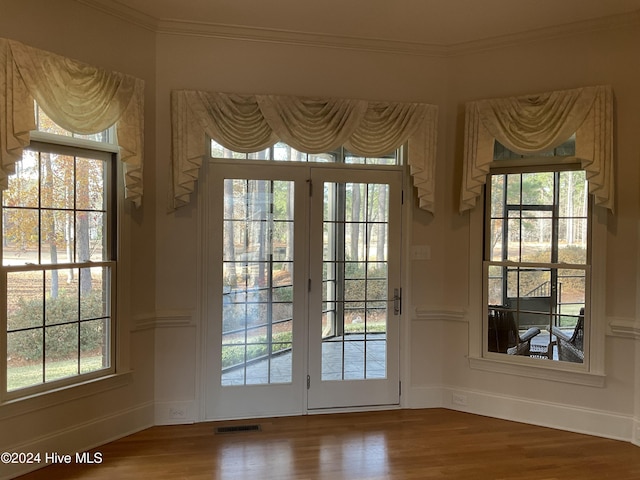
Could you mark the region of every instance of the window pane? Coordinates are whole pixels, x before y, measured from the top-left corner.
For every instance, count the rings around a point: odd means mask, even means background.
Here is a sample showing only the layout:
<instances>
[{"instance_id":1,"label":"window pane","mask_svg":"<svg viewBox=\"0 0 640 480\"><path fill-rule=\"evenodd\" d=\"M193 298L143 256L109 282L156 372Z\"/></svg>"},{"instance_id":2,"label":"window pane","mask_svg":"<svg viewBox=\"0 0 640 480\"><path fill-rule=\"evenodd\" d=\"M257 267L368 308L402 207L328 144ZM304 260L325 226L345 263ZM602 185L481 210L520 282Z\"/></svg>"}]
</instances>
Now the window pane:
<instances>
[{"instance_id":1,"label":"window pane","mask_svg":"<svg viewBox=\"0 0 640 480\"><path fill-rule=\"evenodd\" d=\"M37 210L25 209L3 208L3 265L23 265L31 263L34 264L40 263L39 256L39 214Z\"/></svg>"},{"instance_id":2,"label":"window pane","mask_svg":"<svg viewBox=\"0 0 640 480\"><path fill-rule=\"evenodd\" d=\"M92 212L78 212L76 216L76 227L77 261L81 262L90 261L97 262L110 260L105 232L106 232L106 213L94 211Z\"/></svg>"},{"instance_id":3,"label":"window pane","mask_svg":"<svg viewBox=\"0 0 640 480\"><path fill-rule=\"evenodd\" d=\"M540 269L530 268L528 269L520 269L519 282L519 297L549 297L551 294L551 272L547 269Z\"/></svg>"},{"instance_id":4,"label":"window pane","mask_svg":"<svg viewBox=\"0 0 640 480\"><path fill-rule=\"evenodd\" d=\"M43 272L9 272L7 275L7 330L9 331L43 325L43 300L42 296L43 288Z\"/></svg>"},{"instance_id":5,"label":"window pane","mask_svg":"<svg viewBox=\"0 0 640 480\"><path fill-rule=\"evenodd\" d=\"M348 164L357 164L380 165L398 165L398 161L397 152L393 152L389 154L378 157L365 157L345 152L344 162Z\"/></svg>"},{"instance_id":6,"label":"window pane","mask_svg":"<svg viewBox=\"0 0 640 480\"><path fill-rule=\"evenodd\" d=\"M109 292L110 278L111 270L107 267L79 268L80 304L80 320L96 319L110 316L110 297Z\"/></svg>"},{"instance_id":7,"label":"window pane","mask_svg":"<svg viewBox=\"0 0 640 480\"><path fill-rule=\"evenodd\" d=\"M387 300L388 295L387 284L386 279L381 279L379 280L368 280L367 285L366 294L366 298L368 301L383 300Z\"/></svg>"},{"instance_id":8,"label":"window pane","mask_svg":"<svg viewBox=\"0 0 640 480\"><path fill-rule=\"evenodd\" d=\"M493 218L500 217L504 217L504 209L505 181L506 178L505 175L493 175L491 178L491 215Z\"/></svg>"},{"instance_id":9,"label":"window pane","mask_svg":"<svg viewBox=\"0 0 640 480\"><path fill-rule=\"evenodd\" d=\"M588 212L588 185L586 179L586 171L569 171L567 172L560 172L559 207L559 213L560 217L586 217Z\"/></svg>"},{"instance_id":10,"label":"window pane","mask_svg":"<svg viewBox=\"0 0 640 480\"><path fill-rule=\"evenodd\" d=\"M7 391L11 391L43 383L43 329L35 329L23 331L7 333Z\"/></svg>"},{"instance_id":11,"label":"window pane","mask_svg":"<svg viewBox=\"0 0 640 480\"><path fill-rule=\"evenodd\" d=\"M45 208L60 209L68 209L73 208L74 204L76 180L74 174L74 158L70 156L46 153L40 153L41 172L40 176L41 186L41 207Z\"/></svg>"},{"instance_id":12,"label":"window pane","mask_svg":"<svg viewBox=\"0 0 640 480\"><path fill-rule=\"evenodd\" d=\"M379 224L381 223L372 223L367 226L369 238L369 247L367 250L367 260L371 261L382 262L387 260L386 240L388 233L388 223Z\"/></svg>"},{"instance_id":13,"label":"window pane","mask_svg":"<svg viewBox=\"0 0 640 480\"><path fill-rule=\"evenodd\" d=\"M251 153L235 152L224 147L212 139L211 144L211 157L223 159L270 160L284 162L301 162L334 163L338 162L350 164L393 165L400 165L400 151L398 150L379 157L364 157L350 153L343 148L339 148L334 151L317 153L305 153L297 150L283 142L278 142L271 147L261 151Z\"/></svg>"},{"instance_id":14,"label":"window pane","mask_svg":"<svg viewBox=\"0 0 640 480\"><path fill-rule=\"evenodd\" d=\"M520 226L521 224L519 219L508 219L508 239L507 260L516 262L520 261L520 238L521 240L520 233L521 231Z\"/></svg>"},{"instance_id":15,"label":"window pane","mask_svg":"<svg viewBox=\"0 0 640 480\"><path fill-rule=\"evenodd\" d=\"M78 209L93 210L106 210L106 200L105 196L104 183L106 172L106 162L99 160L79 157L76 159L77 191L77 198L76 200Z\"/></svg>"},{"instance_id":16,"label":"window pane","mask_svg":"<svg viewBox=\"0 0 640 480\"><path fill-rule=\"evenodd\" d=\"M507 177L507 204L514 205L520 205L521 191L521 175L517 174L508 174Z\"/></svg>"},{"instance_id":17,"label":"window pane","mask_svg":"<svg viewBox=\"0 0 640 480\"><path fill-rule=\"evenodd\" d=\"M278 143L274 145L274 155L273 159L279 161L286 161L307 162L307 154L298 151L282 142L278 142Z\"/></svg>"},{"instance_id":18,"label":"window pane","mask_svg":"<svg viewBox=\"0 0 640 480\"><path fill-rule=\"evenodd\" d=\"M503 239L504 233L503 228L504 220L502 219L491 220L491 232L489 240L489 260L496 261L503 260Z\"/></svg>"},{"instance_id":19,"label":"window pane","mask_svg":"<svg viewBox=\"0 0 640 480\"><path fill-rule=\"evenodd\" d=\"M41 213L41 263L47 264L68 263L73 262L73 256L75 228L73 216L72 212L64 210L43 210Z\"/></svg>"},{"instance_id":20,"label":"window pane","mask_svg":"<svg viewBox=\"0 0 640 480\"><path fill-rule=\"evenodd\" d=\"M100 319L80 323L80 373L87 373L110 367L108 344L107 339L109 335L109 319Z\"/></svg>"},{"instance_id":21,"label":"window pane","mask_svg":"<svg viewBox=\"0 0 640 480\"><path fill-rule=\"evenodd\" d=\"M554 201L554 172L537 172L535 173L528 173L522 174L522 205L553 205Z\"/></svg>"},{"instance_id":22,"label":"window pane","mask_svg":"<svg viewBox=\"0 0 640 480\"><path fill-rule=\"evenodd\" d=\"M552 234L552 218L525 218L521 221L523 241L521 247L522 254L521 261L526 262L551 262L552 258L552 244L551 240Z\"/></svg>"},{"instance_id":23,"label":"window pane","mask_svg":"<svg viewBox=\"0 0 640 480\"><path fill-rule=\"evenodd\" d=\"M385 262L367 262L367 275L369 279L387 279L388 275L388 264Z\"/></svg>"},{"instance_id":24,"label":"window pane","mask_svg":"<svg viewBox=\"0 0 640 480\"><path fill-rule=\"evenodd\" d=\"M579 219L569 218L569 219L559 219L559 243L558 262L577 264L586 264L587 260L587 219Z\"/></svg>"},{"instance_id":25,"label":"window pane","mask_svg":"<svg viewBox=\"0 0 640 480\"><path fill-rule=\"evenodd\" d=\"M580 308L585 306L586 294L586 274L585 270L577 269L559 269L558 273L560 313L576 314Z\"/></svg>"},{"instance_id":26,"label":"window pane","mask_svg":"<svg viewBox=\"0 0 640 480\"><path fill-rule=\"evenodd\" d=\"M503 305L504 301L503 286L503 267L497 266L489 266L488 275L488 305Z\"/></svg>"},{"instance_id":27,"label":"window pane","mask_svg":"<svg viewBox=\"0 0 640 480\"><path fill-rule=\"evenodd\" d=\"M32 150L24 150L22 159L15 163L15 173L8 177L8 188L2 192L3 206L10 207L22 207L37 208L39 192L38 153Z\"/></svg>"},{"instance_id":28,"label":"window pane","mask_svg":"<svg viewBox=\"0 0 640 480\"><path fill-rule=\"evenodd\" d=\"M78 322L79 297L78 288L78 283L73 281L67 283L67 270L53 270L45 271L45 323L48 325L70 322Z\"/></svg>"},{"instance_id":29,"label":"window pane","mask_svg":"<svg viewBox=\"0 0 640 480\"><path fill-rule=\"evenodd\" d=\"M347 301L364 300L365 296L365 292L366 280L345 280L344 295L344 299Z\"/></svg>"},{"instance_id":30,"label":"window pane","mask_svg":"<svg viewBox=\"0 0 640 480\"><path fill-rule=\"evenodd\" d=\"M49 382L55 380L60 379L79 374L78 365L78 337L79 339L78 323L73 324L52 326L45 328L45 381Z\"/></svg>"}]
</instances>

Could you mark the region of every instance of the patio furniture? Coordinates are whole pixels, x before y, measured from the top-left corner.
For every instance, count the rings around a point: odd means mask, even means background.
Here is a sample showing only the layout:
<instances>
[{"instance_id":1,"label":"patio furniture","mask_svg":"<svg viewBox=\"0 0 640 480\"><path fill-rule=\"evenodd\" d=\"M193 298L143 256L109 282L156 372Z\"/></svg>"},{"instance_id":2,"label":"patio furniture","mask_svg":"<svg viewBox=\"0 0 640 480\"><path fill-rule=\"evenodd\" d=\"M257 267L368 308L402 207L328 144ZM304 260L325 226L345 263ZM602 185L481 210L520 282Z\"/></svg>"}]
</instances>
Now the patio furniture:
<instances>
[{"instance_id":1,"label":"patio furniture","mask_svg":"<svg viewBox=\"0 0 640 480\"><path fill-rule=\"evenodd\" d=\"M559 360L577 363L584 363L584 347L583 343L584 339L584 306L580 311L576 325L573 331L569 333L555 326L552 327L552 333L556 336L557 342L557 350Z\"/></svg>"},{"instance_id":2,"label":"patio furniture","mask_svg":"<svg viewBox=\"0 0 640 480\"><path fill-rule=\"evenodd\" d=\"M488 351L493 352L504 353L512 355L523 355L528 356L530 352L532 338L539 334L541 330L537 327L531 327L521 336L512 311L503 306L495 305L490 305L488 312Z\"/></svg>"}]
</instances>

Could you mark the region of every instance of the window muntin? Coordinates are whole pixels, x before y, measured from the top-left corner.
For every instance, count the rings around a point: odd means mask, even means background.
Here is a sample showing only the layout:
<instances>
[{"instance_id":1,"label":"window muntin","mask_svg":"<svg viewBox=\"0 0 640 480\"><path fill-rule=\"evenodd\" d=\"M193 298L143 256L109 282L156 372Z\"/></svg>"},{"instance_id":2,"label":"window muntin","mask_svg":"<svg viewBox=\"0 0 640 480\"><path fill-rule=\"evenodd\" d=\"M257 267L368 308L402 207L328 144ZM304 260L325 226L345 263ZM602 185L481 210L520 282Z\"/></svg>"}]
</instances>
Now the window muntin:
<instances>
[{"instance_id":1,"label":"window muntin","mask_svg":"<svg viewBox=\"0 0 640 480\"><path fill-rule=\"evenodd\" d=\"M16 165L14 174L9 177L7 189L2 192L2 223L3 231L1 279L6 311L6 324L3 329L6 348L4 392L11 398L47 390L55 386L66 385L114 371L112 333L114 329L115 239L114 204L115 200L114 161L112 153L33 141ZM104 133L95 138L107 138L108 134ZM62 130L54 124L53 131Z\"/></svg>"},{"instance_id":2,"label":"window muntin","mask_svg":"<svg viewBox=\"0 0 640 480\"><path fill-rule=\"evenodd\" d=\"M534 169L529 168L493 169L487 187L487 222L485 228L485 277L484 288L489 312L487 330L489 352L524 354L554 360L566 360L559 353L560 336L565 333L570 337L580 329L584 337L585 313L588 309L589 261L589 197L585 173L576 166L565 165ZM500 329L514 321L517 329L501 348L497 347L494 337L501 335ZM523 341L530 342L525 348L515 347ZM501 327L496 323L501 316L505 318ZM568 360L581 363L583 358ZM584 344L579 349L584 356Z\"/></svg>"},{"instance_id":3,"label":"window muntin","mask_svg":"<svg viewBox=\"0 0 640 480\"><path fill-rule=\"evenodd\" d=\"M211 154L212 158L229 159L260 160L281 161L327 163L338 163L372 165L401 165L401 160L400 149L394 151L388 154L376 157L364 157L353 154L344 148L340 148L332 152L328 152L315 154L309 154L301 152L282 142L279 142L272 146L259 152L249 153L243 153L237 152L227 149L211 139Z\"/></svg>"}]
</instances>

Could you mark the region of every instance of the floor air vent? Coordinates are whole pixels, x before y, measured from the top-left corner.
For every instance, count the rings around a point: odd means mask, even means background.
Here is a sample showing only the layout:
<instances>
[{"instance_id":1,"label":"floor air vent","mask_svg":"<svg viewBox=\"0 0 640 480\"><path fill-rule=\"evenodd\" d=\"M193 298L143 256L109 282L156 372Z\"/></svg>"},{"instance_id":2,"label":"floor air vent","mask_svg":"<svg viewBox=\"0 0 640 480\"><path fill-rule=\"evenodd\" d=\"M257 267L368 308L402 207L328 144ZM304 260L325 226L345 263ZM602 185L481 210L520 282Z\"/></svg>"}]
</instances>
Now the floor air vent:
<instances>
[{"instance_id":1,"label":"floor air vent","mask_svg":"<svg viewBox=\"0 0 640 480\"><path fill-rule=\"evenodd\" d=\"M229 426L218 427L214 430L216 434L237 433L244 432L261 431L260 425L255 424L251 425L241 425Z\"/></svg>"}]
</instances>

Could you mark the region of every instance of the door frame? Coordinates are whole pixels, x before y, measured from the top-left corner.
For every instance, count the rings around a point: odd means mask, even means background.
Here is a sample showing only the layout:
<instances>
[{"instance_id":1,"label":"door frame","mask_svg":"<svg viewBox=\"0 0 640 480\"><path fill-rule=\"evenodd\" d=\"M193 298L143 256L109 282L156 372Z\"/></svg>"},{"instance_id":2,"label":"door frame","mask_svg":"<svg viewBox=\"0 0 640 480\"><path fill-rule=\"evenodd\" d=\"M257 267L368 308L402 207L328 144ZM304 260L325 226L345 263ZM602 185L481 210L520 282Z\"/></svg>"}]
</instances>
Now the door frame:
<instances>
[{"instance_id":1,"label":"door frame","mask_svg":"<svg viewBox=\"0 0 640 480\"><path fill-rule=\"evenodd\" d=\"M195 372L196 378L194 407L197 412L197 422L237 418L243 417L223 414L213 415L207 411L207 395L210 352L208 341L212 332L208 320L211 301L206 294L206 289L211 283L206 267L210 261L210 249L205 238L211 227L210 219L212 202L219 194L218 201L222 200L222 192L214 193L210 188L212 175L209 171L219 165L244 167L250 169L256 166L256 162L240 160L221 161L213 158L204 158L199 180L200 187L197 191L198 209L196 213L197 241L196 267L197 285L196 293L197 309L192 315L199 320L194 325L198 350L195 360ZM400 384L408 385L411 376L410 349L411 344L410 325L411 319L406 313L405 305L410 305L412 295L409 288L404 288L402 300L403 315L399 317L399 374ZM331 408L316 410L308 408L308 389L302 388L303 397L299 408L276 415L293 415L356 411L370 411L384 409L404 408L411 404L408 389L401 388L399 404L376 406L358 406ZM410 249L409 241L412 229L410 220L416 207L412 202L405 202L403 193L402 210L400 284L406 285L411 276ZM412 187L406 157L406 149L403 149L402 184L403 192L411 191ZM293 166L290 162L270 161L263 166L271 168L276 167L289 168ZM360 165L331 164L331 168L370 169L372 166ZM306 349L300 364L305 373L303 377L305 382L308 370L308 357ZM304 321L298 334L308 339L308 321ZM274 417L274 413L261 411L250 417ZM305 259L305 278L308 278L308 259ZM308 236L309 221L304 222L305 235ZM312 168L314 164L299 164L303 168ZM304 305L309 305L306 287ZM310 207L307 202L305 208L309 211ZM307 194L305 202L309 201Z\"/></svg>"}]
</instances>

